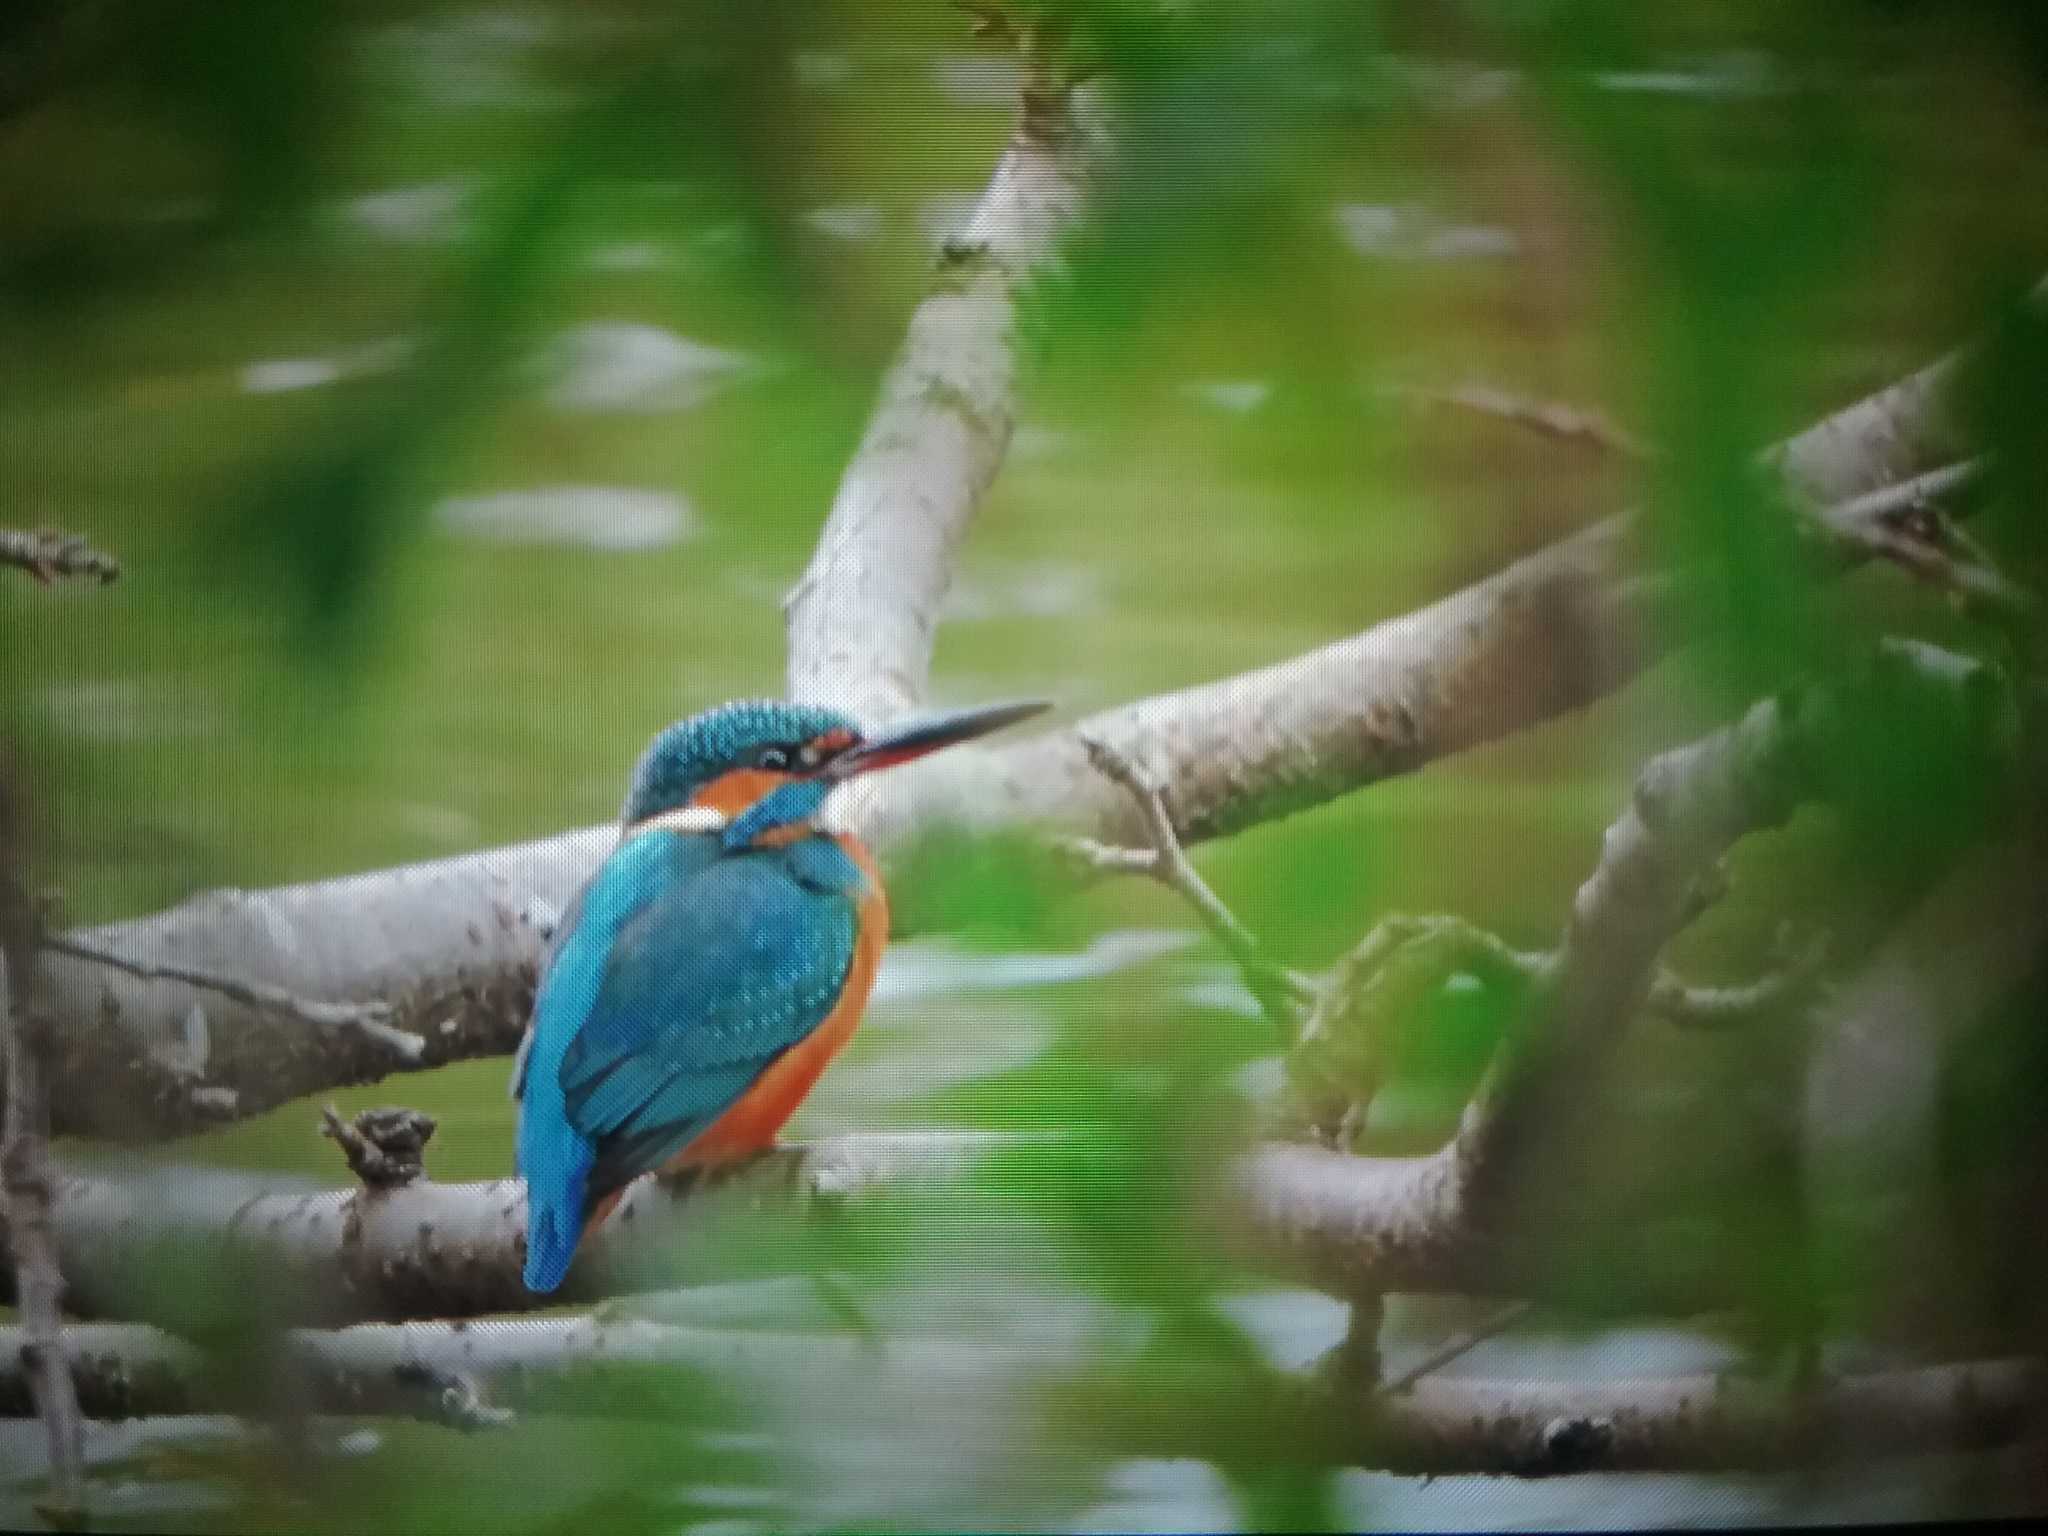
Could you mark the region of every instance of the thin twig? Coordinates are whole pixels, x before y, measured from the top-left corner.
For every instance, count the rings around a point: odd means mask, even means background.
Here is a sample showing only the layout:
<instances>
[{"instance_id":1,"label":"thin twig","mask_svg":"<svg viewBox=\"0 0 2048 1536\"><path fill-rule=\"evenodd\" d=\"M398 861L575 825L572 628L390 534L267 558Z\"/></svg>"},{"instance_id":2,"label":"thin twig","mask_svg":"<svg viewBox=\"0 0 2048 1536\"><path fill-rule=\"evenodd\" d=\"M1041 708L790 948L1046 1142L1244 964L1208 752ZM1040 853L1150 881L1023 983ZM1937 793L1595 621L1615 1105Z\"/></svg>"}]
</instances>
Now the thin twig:
<instances>
[{"instance_id":1,"label":"thin twig","mask_svg":"<svg viewBox=\"0 0 2048 1536\"><path fill-rule=\"evenodd\" d=\"M1556 440L1571 442L1638 463L1654 458L1654 449L1598 413L1531 399L1487 386L1469 385L1443 390L1388 384L1381 391L1392 397L1429 406L1449 407L1503 421Z\"/></svg>"},{"instance_id":2,"label":"thin twig","mask_svg":"<svg viewBox=\"0 0 2048 1536\"><path fill-rule=\"evenodd\" d=\"M434 1117L408 1107L364 1111L351 1122L344 1121L331 1103L322 1109L322 1134L336 1142L353 1172L371 1189L399 1188L423 1176L423 1151L438 1125Z\"/></svg>"},{"instance_id":3,"label":"thin twig","mask_svg":"<svg viewBox=\"0 0 2048 1536\"><path fill-rule=\"evenodd\" d=\"M1826 959L1826 946L1818 941L1788 963L1749 982L1718 986L1689 984L1669 970L1659 969L1645 1003L1646 1010L1683 1029L1713 1029L1744 1026L1778 1009L1810 988L1820 975Z\"/></svg>"},{"instance_id":4,"label":"thin twig","mask_svg":"<svg viewBox=\"0 0 2048 1536\"><path fill-rule=\"evenodd\" d=\"M121 570L118 559L91 546L83 536L48 528L33 530L0 529L0 564L26 570L38 583L47 586L59 577L87 577L104 586L118 579Z\"/></svg>"},{"instance_id":5,"label":"thin twig","mask_svg":"<svg viewBox=\"0 0 2048 1536\"><path fill-rule=\"evenodd\" d=\"M1384 918L1331 967L1285 1063L1287 1090L1280 1109L1280 1127L1307 1134L1325 1146L1351 1147L1392 1061L1428 1014L1429 1003L1455 975L1469 975L1490 990L1504 987L1520 992L1542 981L1552 954L1517 950L1493 933L1456 916L1397 914Z\"/></svg>"},{"instance_id":6,"label":"thin twig","mask_svg":"<svg viewBox=\"0 0 2048 1536\"><path fill-rule=\"evenodd\" d=\"M1526 1299L1511 1302L1478 1324L1433 1351L1421 1361L1384 1386L1383 1391L1390 1395L1408 1392L1419 1381L1518 1323L1533 1309L1534 1303Z\"/></svg>"},{"instance_id":7,"label":"thin twig","mask_svg":"<svg viewBox=\"0 0 2048 1536\"><path fill-rule=\"evenodd\" d=\"M1095 769L1130 793L1142 812L1151 846L1145 849L1111 847L1086 839L1068 839L1060 846L1093 869L1148 875L1180 894L1195 910L1204 927L1228 951L1258 1003L1286 1042L1298 1037L1304 1012L1319 994L1314 981L1265 957L1256 939L1199 875L1185 855L1159 787L1124 753L1101 738L1084 737L1082 745Z\"/></svg>"},{"instance_id":8,"label":"thin twig","mask_svg":"<svg viewBox=\"0 0 2048 1536\"><path fill-rule=\"evenodd\" d=\"M1941 505L1981 482L1986 464L1980 457L1933 470L1816 512L1813 521L1845 553L1888 560L1919 579L1952 591L1961 601L1986 612L2022 620L2039 612L2038 597L2000 573L1988 552L1966 534Z\"/></svg>"},{"instance_id":9,"label":"thin twig","mask_svg":"<svg viewBox=\"0 0 2048 1536\"><path fill-rule=\"evenodd\" d=\"M358 1004L307 999L281 988L175 964L144 962L97 946L71 935L45 934L40 942L43 948L90 962L105 965L145 980L169 980L220 993L252 1007L273 1011L320 1028L354 1028L410 1060L419 1060L427 1050L425 1037L390 1025L393 1009L381 1002Z\"/></svg>"}]
</instances>

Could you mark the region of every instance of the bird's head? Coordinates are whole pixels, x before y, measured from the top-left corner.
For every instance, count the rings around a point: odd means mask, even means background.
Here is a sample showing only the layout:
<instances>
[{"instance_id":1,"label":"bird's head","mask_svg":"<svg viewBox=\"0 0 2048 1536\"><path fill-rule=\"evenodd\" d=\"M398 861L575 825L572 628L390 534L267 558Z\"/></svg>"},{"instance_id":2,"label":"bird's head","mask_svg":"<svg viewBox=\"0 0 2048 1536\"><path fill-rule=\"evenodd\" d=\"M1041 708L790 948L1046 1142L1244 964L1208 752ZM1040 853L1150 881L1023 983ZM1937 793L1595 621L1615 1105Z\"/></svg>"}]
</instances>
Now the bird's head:
<instances>
[{"instance_id":1,"label":"bird's head","mask_svg":"<svg viewBox=\"0 0 2048 1536\"><path fill-rule=\"evenodd\" d=\"M628 830L664 817L688 818L705 830L723 826L730 838L744 843L772 828L811 821L834 786L857 774L889 767L982 735L1047 709L1045 701L1014 703L915 718L867 736L850 717L829 709L758 699L727 704L676 723L659 734L642 755L631 781L621 821Z\"/></svg>"}]
</instances>

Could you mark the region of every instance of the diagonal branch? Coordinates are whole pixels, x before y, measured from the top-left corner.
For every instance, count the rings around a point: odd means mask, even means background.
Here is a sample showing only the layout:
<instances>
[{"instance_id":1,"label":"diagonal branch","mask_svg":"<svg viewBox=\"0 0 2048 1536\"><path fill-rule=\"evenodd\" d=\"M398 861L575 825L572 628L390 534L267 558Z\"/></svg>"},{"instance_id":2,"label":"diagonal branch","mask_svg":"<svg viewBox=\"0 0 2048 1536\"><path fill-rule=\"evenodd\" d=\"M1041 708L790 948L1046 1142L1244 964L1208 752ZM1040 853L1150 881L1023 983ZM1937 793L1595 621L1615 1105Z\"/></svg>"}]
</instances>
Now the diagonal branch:
<instances>
[{"instance_id":1,"label":"diagonal branch","mask_svg":"<svg viewBox=\"0 0 2048 1536\"><path fill-rule=\"evenodd\" d=\"M1558 1213L1528 1197L1532 1173L1557 1166L1556 1151L1578 1133L1584 1105L1595 1100L1615 1042L1652 995L1662 948L1695 916L1694 884L1735 840L1783 821L1800 802L1825 793L1847 767L1834 763L1839 725L1850 709L1913 697L1956 701L1963 731L1993 749L2008 743L2007 693L1988 667L1928 646L1887 646L1864 678L1756 704L1737 724L1654 759L1638 778L1630 804L1604 837L1600 860L1577 894L1562 946L1545 966L1528 1011L1448 1145L1424 1158L1370 1160L1308 1146L1259 1148L1232 1169L1223 1184L1218 1220L1235 1228L1246 1251L1339 1295L1466 1285L1475 1293L1541 1294L1544 1283L1532 1242ZM1676 1262L1638 1282L1666 1304L1701 1306L1721 1285L1709 1257L1703 1269ZM1592 1241L1583 1221L1573 1229L1582 1250Z\"/></svg>"},{"instance_id":2,"label":"diagonal branch","mask_svg":"<svg viewBox=\"0 0 2048 1536\"><path fill-rule=\"evenodd\" d=\"M1616 1040L1649 1000L1662 950L1696 914L1693 888L1737 839L1781 824L1805 800L1825 796L1846 769L1831 761L1843 718L1856 709L1889 707L1913 696L1959 700L1976 739L1989 745L1998 733L1995 704L2007 697L1993 672L1978 662L1928 646L1895 643L1883 647L1864 675L1834 687L1816 687L1759 702L1731 727L1653 759L1638 775L1628 808L1606 831L1598 864L1576 893L1562 944L1527 1028L1511 1045L1456 1141L1470 1216L1484 1224L1504 1206L1510 1181L1523 1180L1555 1143L1576 1133L1570 1107L1593 1099Z\"/></svg>"},{"instance_id":3,"label":"diagonal branch","mask_svg":"<svg viewBox=\"0 0 2048 1536\"><path fill-rule=\"evenodd\" d=\"M854 819L887 862L935 823L982 831L1035 826L1127 845L1144 841L1141 811L1088 762L1083 737L1106 741L1159 774L1181 843L1229 834L1566 713L1620 687L1662 649L1634 558L1629 519L1603 521L1429 606L1287 662L1097 714L1073 728L991 750L962 749L892 773ZM395 1024L427 1039L417 1067L514 1050L525 1024L542 937L531 912L564 907L616 837L604 826L459 857L266 891L209 893L163 913L77 935L100 949L160 955L304 996L393 1004ZM134 1139L172 1135L345 1083L377 1079L403 1063L355 1032L292 1031L253 1006L224 1006L180 983L138 983L53 955L44 969L58 1032L51 1068L55 1129ZM1942 399L1959 364L1951 357L1838 414L1773 452L1771 461L1808 505L1843 501L1960 454ZM186 1072L178 1043L192 1008L206 1005L213 1052L203 1075Z\"/></svg>"},{"instance_id":4,"label":"diagonal branch","mask_svg":"<svg viewBox=\"0 0 2048 1536\"><path fill-rule=\"evenodd\" d=\"M1987 552L1965 533L1943 505L1975 487L1983 478L1984 461L1972 458L1811 513L1811 525L1847 559L1878 558L1897 565L1916 578L1953 593L1959 602L1980 612L2011 620L2029 620L2039 613L2039 598L2033 593L2002 575Z\"/></svg>"},{"instance_id":5,"label":"diagonal branch","mask_svg":"<svg viewBox=\"0 0 2048 1536\"><path fill-rule=\"evenodd\" d=\"M925 693L940 607L951 580L955 548L997 472L1012 433L1018 296L1049 260L1083 208L1105 139L1088 106L1050 77L1037 34L1015 39L1000 12L984 6L983 30L1020 47L1027 70L1016 130L965 230L942 247L936 285L914 314L859 448L846 470L808 568L785 602L790 697L837 707L872 725L916 707Z\"/></svg>"},{"instance_id":6,"label":"diagonal branch","mask_svg":"<svg viewBox=\"0 0 2048 1536\"><path fill-rule=\"evenodd\" d=\"M1505 422L1553 440L1569 442L1635 462L1643 462L1655 456L1652 446L1614 424L1603 414L1521 396L1489 386L1467 385L1443 390L1406 386L1389 386L1383 391L1395 398L1427 406L1455 409Z\"/></svg>"}]
</instances>

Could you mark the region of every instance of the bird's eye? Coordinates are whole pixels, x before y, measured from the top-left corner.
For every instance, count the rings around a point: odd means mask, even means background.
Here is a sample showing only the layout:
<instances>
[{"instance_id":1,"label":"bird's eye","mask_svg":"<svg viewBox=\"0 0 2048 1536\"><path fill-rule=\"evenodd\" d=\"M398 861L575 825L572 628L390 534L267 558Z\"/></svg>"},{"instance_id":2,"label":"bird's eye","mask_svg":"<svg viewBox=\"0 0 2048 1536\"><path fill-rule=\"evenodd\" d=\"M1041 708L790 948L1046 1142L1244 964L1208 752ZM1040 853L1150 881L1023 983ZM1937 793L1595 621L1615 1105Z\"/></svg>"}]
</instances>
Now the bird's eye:
<instances>
[{"instance_id":1,"label":"bird's eye","mask_svg":"<svg viewBox=\"0 0 2048 1536\"><path fill-rule=\"evenodd\" d=\"M816 769L821 761L821 753L815 743L807 744L800 750L798 758L800 767L806 771Z\"/></svg>"},{"instance_id":2,"label":"bird's eye","mask_svg":"<svg viewBox=\"0 0 2048 1536\"><path fill-rule=\"evenodd\" d=\"M786 769L789 765L790 757L786 749L776 746L762 748L758 755L757 761L762 768L778 770Z\"/></svg>"}]
</instances>

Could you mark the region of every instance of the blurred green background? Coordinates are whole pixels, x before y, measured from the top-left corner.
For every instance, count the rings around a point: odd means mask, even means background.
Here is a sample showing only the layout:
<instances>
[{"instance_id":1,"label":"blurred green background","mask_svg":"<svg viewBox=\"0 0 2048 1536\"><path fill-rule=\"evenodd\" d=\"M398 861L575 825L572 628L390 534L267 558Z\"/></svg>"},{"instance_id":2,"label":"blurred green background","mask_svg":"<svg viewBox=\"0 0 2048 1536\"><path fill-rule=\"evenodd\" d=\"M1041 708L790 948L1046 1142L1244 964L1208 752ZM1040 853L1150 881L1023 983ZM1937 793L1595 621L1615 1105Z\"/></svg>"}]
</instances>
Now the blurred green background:
<instances>
[{"instance_id":1,"label":"blurred green background","mask_svg":"<svg viewBox=\"0 0 2048 1536\"><path fill-rule=\"evenodd\" d=\"M780 597L800 572L939 240L966 217L1009 133L1016 67L938 0L766 5L18 1L0 21L0 421L11 524L78 529L124 563L106 590L3 584L5 715L39 818L34 868L81 922L156 910L208 885L264 886L472 849L611 818L639 746L671 718L781 685ZM1293 0L1250 6L1097 1L1059 7L1118 114L1121 169L1060 277L1029 296L1017 439L965 549L934 668L938 702L1047 693L1064 716L1266 663L1419 606L1602 514L1643 504L1654 546L1687 562L1668 619L1696 642L1617 697L1565 720L1202 853L1209 879L1288 964L1321 968L1386 913L1455 911L1529 948L1550 944L1641 759L1766 690L1900 630L2010 661L2014 646L1889 569L1829 582L1784 549L1784 518L1744 469L1753 450L1989 329L2000 338L1965 410L1999 465L1980 533L2016 578L2040 577L2042 342L2014 302L2048 256L2048 29L2034 4ZM975 1337L991 1316L1099 1305L1090 1358L1141 1374L1147 1347L1230 1381L1335 1341L1335 1304L1223 1273L1172 1237L1175 1191L1244 1129L1271 1047L1215 956L1146 935L1188 925L1172 897L1132 881L1077 895L1001 887L1004 910L903 947L867 1029L795 1128L1020 1123L1069 1133L1067 1154L990 1171L954 1200L859 1217L825 1243L874 1311ZM1123 1459L1004 1378L942 1416L906 1382L865 1415L824 1387L668 1383L655 1426L539 1418L480 1441L417 1427L304 1466L265 1443L137 1452L108 1473L140 1526L580 1528L593 1518L663 1529L1062 1527L1655 1520L1687 1498L1784 1519L1878 1494L1716 1480L1492 1491L1300 1469L1248 1427L1243 1463ZM1641 1030L1645 1115L1691 1106L1686 1136L1629 1122L1653 1167L1715 1168L1703 1209L1753 1248L1761 1297L1788 1288L1782 1182L1735 1108L1796 1087L1797 1032L1708 1043ZM1737 892L1679 950L1705 976L1753 971L1782 918L1816 922L1856 957L1967 834L1937 817L1911 859L1877 857L1865 817L1810 816L1738 861ZM480 1061L336 1095L344 1108L405 1101L440 1117L428 1167L450 1180L510 1170L506 1063ZM1424 1150L1447 1131L1500 1019L1446 1005L1381 1103L1380 1146ZM1649 468L1402 397L1473 382L1604 411L1661 450ZM1479 1373L1668 1366L1727 1344L1698 1331L1592 1332L1549 1318ZM303 1104L161 1150L179 1164L333 1182L339 1163ZM1999 1073L1970 1087L1986 1137L2034 1134ZM1947 1471L1909 1472L1883 1495L1957 1509Z\"/></svg>"}]
</instances>

